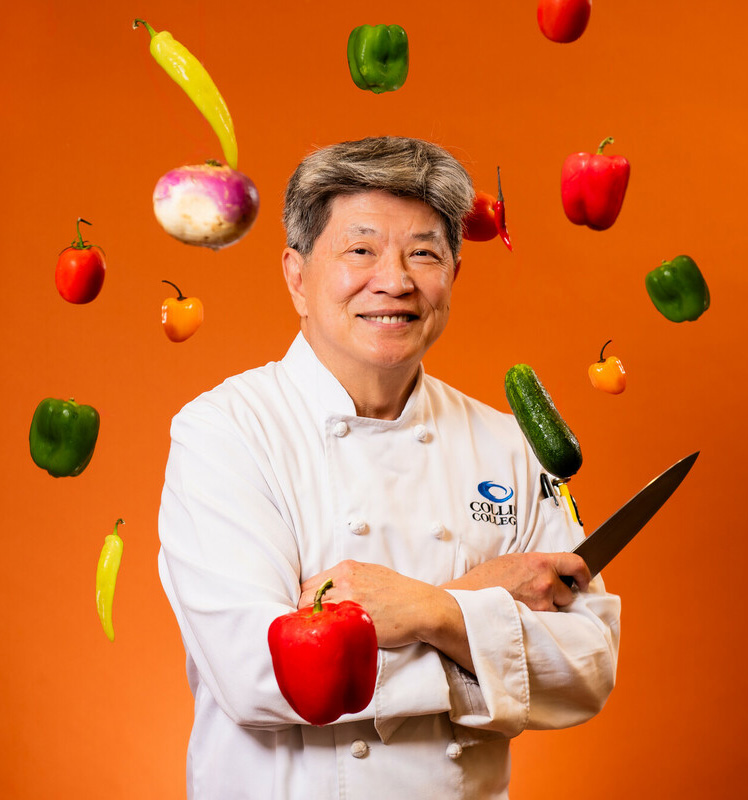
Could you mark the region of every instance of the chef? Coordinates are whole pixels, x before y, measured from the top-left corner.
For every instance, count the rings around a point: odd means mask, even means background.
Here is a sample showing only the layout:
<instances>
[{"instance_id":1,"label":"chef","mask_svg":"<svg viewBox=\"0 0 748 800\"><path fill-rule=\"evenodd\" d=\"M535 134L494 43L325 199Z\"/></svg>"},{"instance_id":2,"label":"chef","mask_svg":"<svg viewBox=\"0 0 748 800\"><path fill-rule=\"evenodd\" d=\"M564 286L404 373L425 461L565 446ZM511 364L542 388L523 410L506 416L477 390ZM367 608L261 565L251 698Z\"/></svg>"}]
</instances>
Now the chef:
<instances>
[{"instance_id":1,"label":"chef","mask_svg":"<svg viewBox=\"0 0 748 800\"><path fill-rule=\"evenodd\" d=\"M498 412L425 373L420 360L445 328L460 261L462 219L472 206L473 188L465 169L445 150L425 141L383 136L318 149L302 161L288 183L284 213L287 241L282 268L301 328L283 359L235 376L186 405L174 419L160 513L159 574L183 636L195 717L188 750L187 795L193 800L367 800L380 797L434 800L508 798L510 740L526 729L554 729L580 724L600 711L615 682L620 603L570 550L584 537L565 503L541 494L541 468L511 415ZM271 664L266 631L274 618L311 603L315 591L326 578L334 579L326 601L356 600L375 623L379 650L376 689L369 707L320 728L305 723L281 696ZM571 591L558 575L572 575L578 588Z\"/></svg>"}]
</instances>

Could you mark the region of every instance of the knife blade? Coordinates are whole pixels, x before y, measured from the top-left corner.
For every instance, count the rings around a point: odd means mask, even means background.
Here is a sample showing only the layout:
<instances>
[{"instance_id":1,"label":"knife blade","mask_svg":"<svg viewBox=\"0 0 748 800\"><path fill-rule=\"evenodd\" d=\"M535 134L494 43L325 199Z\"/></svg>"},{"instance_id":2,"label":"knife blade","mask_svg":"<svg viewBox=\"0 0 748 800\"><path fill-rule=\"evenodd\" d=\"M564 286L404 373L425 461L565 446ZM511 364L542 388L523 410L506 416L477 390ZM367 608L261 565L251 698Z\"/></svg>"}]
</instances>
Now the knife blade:
<instances>
[{"instance_id":1,"label":"knife blade","mask_svg":"<svg viewBox=\"0 0 748 800\"><path fill-rule=\"evenodd\" d=\"M596 576L634 537L647 523L669 498L687 475L701 451L697 451L680 460L651 481L588 536L572 551L583 558L589 569L592 577ZM571 576L560 576L561 580L570 587L575 582Z\"/></svg>"}]
</instances>

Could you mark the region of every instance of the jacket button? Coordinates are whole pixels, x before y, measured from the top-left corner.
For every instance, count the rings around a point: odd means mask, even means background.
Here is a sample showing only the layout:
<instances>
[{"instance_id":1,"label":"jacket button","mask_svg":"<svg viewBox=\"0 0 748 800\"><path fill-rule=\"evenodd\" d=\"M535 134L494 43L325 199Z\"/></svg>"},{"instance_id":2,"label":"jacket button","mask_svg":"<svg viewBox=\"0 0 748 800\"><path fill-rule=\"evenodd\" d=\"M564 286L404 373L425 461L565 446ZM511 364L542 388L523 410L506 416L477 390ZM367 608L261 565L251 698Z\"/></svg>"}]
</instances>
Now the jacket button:
<instances>
[{"instance_id":1,"label":"jacket button","mask_svg":"<svg viewBox=\"0 0 748 800\"><path fill-rule=\"evenodd\" d=\"M463 750L462 746L458 742L452 741L448 746L446 750L446 754L450 759L455 760L460 758L462 754Z\"/></svg>"},{"instance_id":2,"label":"jacket button","mask_svg":"<svg viewBox=\"0 0 748 800\"><path fill-rule=\"evenodd\" d=\"M341 438L347 435L349 431L349 427L346 422L341 420L336 423L333 428L333 432L336 437Z\"/></svg>"},{"instance_id":3,"label":"jacket button","mask_svg":"<svg viewBox=\"0 0 748 800\"><path fill-rule=\"evenodd\" d=\"M368 744L362 740L355 740L351 745L351 754L356 758L363 758L368 754L369 748Z\"/></svg>"},{"instance_id":4,"label":"jacket button","mask_svg":"<svg viewBox=\"0 0 748 800\"><path fill-rule=\"evenodd\" d=\"M348 521L348 526L351 532L357 535L362 535L366 533L368 529L368 525L364 520L360 519L354 519Z\"/></svg>"},{"instance_id":5,"label":"jacket button","mask_svg":"<svg viewBox=\"0 0 748 800\"><path fill-rule=\"evenodd\" d=\"M413 430L413 434L416 439L421 442L426 442L429 438L429 434L428 430L425 425L421 424L417 424Z\"/></svg>"},{"instance_id":6,"label":"jacket button","mask_svg":"<svg viewBox=\"0 0 748 800\"><path fill-rule=\"evenodd\" d=\"M434 522L432 525L430 530L432 535L437 539L440 540L447 538L447 531L444 525L439 522Z\"/></svg>"}]
</instances>

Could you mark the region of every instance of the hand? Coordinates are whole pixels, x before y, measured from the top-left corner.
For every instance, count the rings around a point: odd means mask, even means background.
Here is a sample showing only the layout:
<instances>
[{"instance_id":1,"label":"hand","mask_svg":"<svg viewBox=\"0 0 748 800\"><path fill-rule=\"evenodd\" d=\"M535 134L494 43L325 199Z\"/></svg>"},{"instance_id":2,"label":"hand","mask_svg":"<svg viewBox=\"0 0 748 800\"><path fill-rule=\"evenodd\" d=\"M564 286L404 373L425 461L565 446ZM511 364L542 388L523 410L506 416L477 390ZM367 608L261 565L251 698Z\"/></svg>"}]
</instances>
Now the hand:
<instances>
[{"instance_id":1,"label":"hand","mask_svg":"<svg viewBox=\"0 0 748 800\"><path fill-rule=\"evenodd\" d=\"M581 557L571 553L543 553L530 552L502 555L478 565L459 578L441 586L445 589L460 589L475 590L498 586L507 589L515 600L522 602L533 611L556 611L572 602L576 593L560 579L560 575L572 576L580 590L585 591L591 579L589 570Z\"/></svg>"},{"instance_id":2,"label":"hand","mask_svg":"<svg viewBox=\"0 0 748 800\"><path fill-rule=\"evenodd\" d=\"M326 579L331 578L334 586L325 593L324 601L339 602L349 600L360 604L372 618L375 626L379 646L385 648L399 647L417 641L428 641L431 629L439 616L440 606L453 607L461 617L459 608L453 598L446 592L429 584L404 576L382 565L346 560L327 570L305 580L301 585L302 593L298 604L299 608L312 604L316 590Z\"/></svg>"}]
</instances>

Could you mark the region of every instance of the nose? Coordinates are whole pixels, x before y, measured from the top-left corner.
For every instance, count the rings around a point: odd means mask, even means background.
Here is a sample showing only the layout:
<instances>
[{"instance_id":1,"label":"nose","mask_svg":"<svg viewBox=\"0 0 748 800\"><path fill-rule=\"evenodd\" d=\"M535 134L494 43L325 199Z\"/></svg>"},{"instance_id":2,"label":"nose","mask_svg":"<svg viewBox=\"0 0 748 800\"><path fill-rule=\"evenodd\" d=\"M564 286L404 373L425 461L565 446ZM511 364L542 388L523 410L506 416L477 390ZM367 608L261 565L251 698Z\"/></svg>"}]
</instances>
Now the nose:
<instances>
[{"instance_id":1,"label":"nose","mask_svg":"<svg viewBox=\"0 0 748 800\"><path fill-rule=\"evenodd\" d=\"M384 255L378 260L374 274L370 282L369 287L372 292L382 292L394 296L400 296L412 292L416 287L409 271L407 262L403 256L394 253Z\"/></svg>"}]
</instances>

